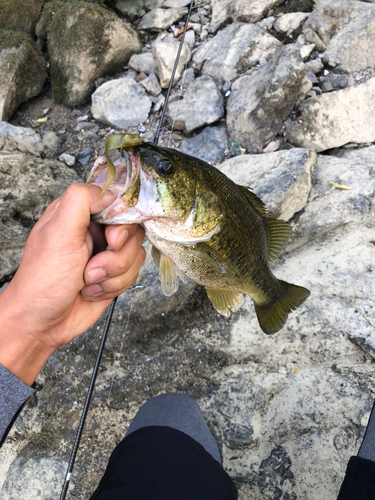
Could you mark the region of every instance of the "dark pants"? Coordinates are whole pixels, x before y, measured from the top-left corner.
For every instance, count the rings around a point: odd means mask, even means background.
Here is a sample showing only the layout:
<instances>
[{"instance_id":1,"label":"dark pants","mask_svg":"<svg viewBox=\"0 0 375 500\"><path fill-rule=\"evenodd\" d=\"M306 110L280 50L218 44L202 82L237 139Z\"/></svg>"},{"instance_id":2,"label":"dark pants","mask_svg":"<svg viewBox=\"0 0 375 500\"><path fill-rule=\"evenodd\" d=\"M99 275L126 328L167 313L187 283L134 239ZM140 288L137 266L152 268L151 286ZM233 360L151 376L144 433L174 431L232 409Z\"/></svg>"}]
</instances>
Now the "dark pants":
<instances>
[{"instance_id":1,"label":"dark pants","mask_svg":"<svg viewBox=\"0 0 375 500\"><path fill-rule=\"evenodd\" d=\"M237 500L238 494L235 485L222 467L218 447L203 418L198 407L190 397L180 394L166 394L150 400L142 406L133 421L125 437L114 450L110 458L105 474L91 500ZM357 456L351 457L337 500L375 500L375 462Z\"/></svg>"}]
</instances>

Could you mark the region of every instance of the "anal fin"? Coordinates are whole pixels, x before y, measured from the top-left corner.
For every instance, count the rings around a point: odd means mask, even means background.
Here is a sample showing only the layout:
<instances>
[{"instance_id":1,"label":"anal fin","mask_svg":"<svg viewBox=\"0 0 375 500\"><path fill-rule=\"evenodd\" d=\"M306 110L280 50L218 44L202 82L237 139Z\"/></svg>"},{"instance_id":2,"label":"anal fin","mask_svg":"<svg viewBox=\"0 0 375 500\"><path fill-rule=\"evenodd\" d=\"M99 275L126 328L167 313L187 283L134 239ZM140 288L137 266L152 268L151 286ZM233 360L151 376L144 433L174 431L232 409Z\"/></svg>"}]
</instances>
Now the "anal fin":
<instances>
[{"instance_id":1,"label":"anal fin","mask_svg":"<svg viewBox=\"0 0 375 500\"><path fill-rule=\"evenodd\" d=\"M214 308L222 315L226 317L230 317L230 311L235 312L238 307L243 303L244 297L242 293L230 290L214 289L206 288L207 295L211 302Z\"/></svg>"}]
</instances>

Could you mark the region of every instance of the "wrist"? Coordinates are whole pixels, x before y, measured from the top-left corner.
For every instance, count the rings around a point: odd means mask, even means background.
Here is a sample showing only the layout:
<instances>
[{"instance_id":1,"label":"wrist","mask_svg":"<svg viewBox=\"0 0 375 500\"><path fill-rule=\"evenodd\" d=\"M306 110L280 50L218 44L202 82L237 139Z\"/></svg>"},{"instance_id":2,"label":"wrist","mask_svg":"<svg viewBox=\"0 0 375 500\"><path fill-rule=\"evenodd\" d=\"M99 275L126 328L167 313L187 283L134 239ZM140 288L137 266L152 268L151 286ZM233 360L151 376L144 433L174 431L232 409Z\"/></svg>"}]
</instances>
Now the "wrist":
<instances>
[{"instance_id":1,"label":"wrist","mask_svg":"<svg viewBox=\"0 0 375 500\"><path fill-rule=\"evenodd\" d=\"M8 304L6 290L0 295L0 364L28 385L32 384L45 363L55 350L55 348L49 345L41 338L36 334L34 335L28 322L25 314L18 308L16 304Z\"/></svg>"}]
</instances>

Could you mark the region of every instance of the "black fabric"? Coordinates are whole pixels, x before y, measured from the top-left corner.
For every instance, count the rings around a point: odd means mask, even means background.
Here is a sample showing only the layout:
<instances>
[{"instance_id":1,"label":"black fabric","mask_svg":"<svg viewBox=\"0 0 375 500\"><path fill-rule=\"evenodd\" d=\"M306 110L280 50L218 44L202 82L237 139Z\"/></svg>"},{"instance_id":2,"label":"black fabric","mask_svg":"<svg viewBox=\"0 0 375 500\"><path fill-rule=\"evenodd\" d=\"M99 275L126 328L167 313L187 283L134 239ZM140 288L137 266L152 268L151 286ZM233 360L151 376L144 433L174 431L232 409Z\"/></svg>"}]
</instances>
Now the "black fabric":
<instances>
[{"instance_id":1,"label":"black fabric","mask_svg":"<svg viewBox=\"0 0 375 500\"><path fill-rule=\"evenodd\" d=\"M346 471L346 474L339 493L337 500L375 500L375 462L356 456L350 458Z\"/></svg>"},{"instance_id":2,"label":"black fabric","mask_svg":"<svg viewBox=\"0 0 375 500\"><path fill-rule=\"evenodd\" d=\"M171 427L159 426L148 426L140 429L128 435L119 444L112 453L105 473L98 487L90 500L237 500L238 494L233 482L221 466L201 445L188 435Z\"/></svg>"},{"instance_id":3,"label":"black fabric","mask_svg":"<svg viewBox=\"0 0 375 500\"><path fill-rule=\"evenodd\" d=\"M360 449L357 454L359 457L373 461L375 461L375 402L374 402L369 420L367 426L365 434Z\"/></svg>"}]
</instances>

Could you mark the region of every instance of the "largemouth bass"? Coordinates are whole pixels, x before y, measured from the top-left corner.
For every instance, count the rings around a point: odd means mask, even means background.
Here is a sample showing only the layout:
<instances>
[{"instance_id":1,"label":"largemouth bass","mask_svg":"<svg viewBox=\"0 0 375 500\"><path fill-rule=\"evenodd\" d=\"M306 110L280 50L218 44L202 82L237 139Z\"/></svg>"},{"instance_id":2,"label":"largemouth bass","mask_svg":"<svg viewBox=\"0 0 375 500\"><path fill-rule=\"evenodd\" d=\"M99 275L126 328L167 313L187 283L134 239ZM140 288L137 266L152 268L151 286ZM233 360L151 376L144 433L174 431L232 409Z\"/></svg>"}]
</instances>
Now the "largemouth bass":
<instances>
[{"instance_id":1,"label":"largemouth bass","mask_svg":"<svg viewBox=\"0 0 375 500\"><path fill-rule=\"evenodd\" d=\"M265 205L249 188L237 185L216 168L203 161L173 149L158 146L148 142L141 144L139 136L112 136L107 140L105 157L97 159L87 181L109 189L117 195L116 201L99 215L93 216L96 222L107 224L138 223L144 226L147 239L153 244L152 255L158 269L163 292L167 297L176 292L179 285L178 278L183 280L185 276L206 288L207 294L213 306L220 314L227 316L241 304L245 293L252 298L260 326L265 333L270 334L277 332L285 325L289 312L295 310L311 293L305 288L277 279L272 272L269 264L275 260L285 245L290 235L290 227L285 221L268 218Z\"/></svg>"}]
</instances>

